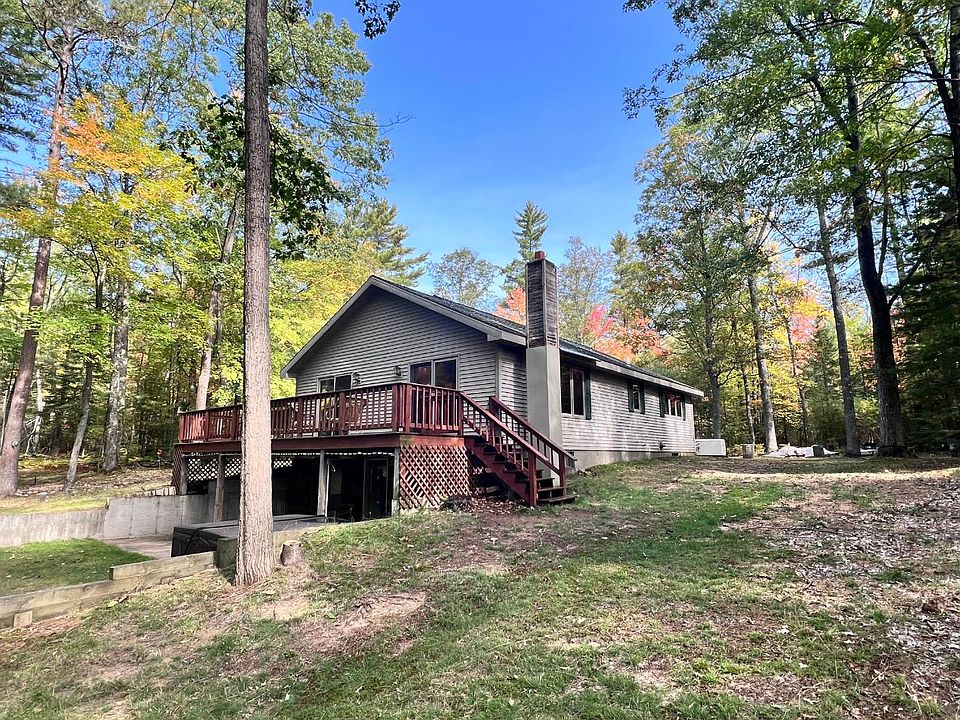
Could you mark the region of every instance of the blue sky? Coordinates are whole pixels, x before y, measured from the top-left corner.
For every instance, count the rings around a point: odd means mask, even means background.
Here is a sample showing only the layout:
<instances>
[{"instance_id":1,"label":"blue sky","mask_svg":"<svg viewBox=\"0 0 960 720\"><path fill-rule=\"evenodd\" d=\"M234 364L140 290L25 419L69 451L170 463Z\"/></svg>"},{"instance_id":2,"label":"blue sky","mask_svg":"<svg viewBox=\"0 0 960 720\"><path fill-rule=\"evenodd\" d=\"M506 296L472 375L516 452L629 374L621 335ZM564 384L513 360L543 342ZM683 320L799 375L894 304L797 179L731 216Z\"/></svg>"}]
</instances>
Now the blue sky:
<instances>
[{"instance_id":1,"label":"blue sky","mask_svg":"<svg viewBox=\"0 0 960 720\"><path fill-rule=\"evenodd\" d=\"M632 169L660 136L651 115L628 121L622 110L622 90L648 81L653 71L671 58L680 37L661 7L642 13L623 13L621 1L551 2L540 0L465 2L433 0L407 0L385 36L361 43L372 63L365 106L384 120L400 115L410 119L388 132L396 155L387 168L392 181L385 194L399 209L399 219L410 228L411 243L436 257L457 247L470 246L487 259L502 265L514 254L512 234L514 213L530 198L549 213L550 227L544 243L547 254L559 260L568 236L579 235L589 244L604 245L619 228L631 232L638 193ZM316 6L361 27L352 0L337 0Z\"/></svg>"}]
</instances>

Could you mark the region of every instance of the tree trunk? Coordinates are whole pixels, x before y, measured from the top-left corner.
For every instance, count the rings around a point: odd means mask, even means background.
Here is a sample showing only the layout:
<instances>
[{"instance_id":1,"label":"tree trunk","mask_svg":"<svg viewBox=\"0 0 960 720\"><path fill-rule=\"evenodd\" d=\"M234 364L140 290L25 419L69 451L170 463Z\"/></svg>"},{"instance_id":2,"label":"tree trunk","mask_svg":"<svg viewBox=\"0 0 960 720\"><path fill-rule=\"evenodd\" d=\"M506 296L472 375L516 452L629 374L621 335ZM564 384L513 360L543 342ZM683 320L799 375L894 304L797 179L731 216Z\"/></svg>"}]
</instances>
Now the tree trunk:
<instances>
[{"instance_id":1,"label":"tree trunk","mask_svg":"<svg viewBox=\"0 0 960 720\"><path fill-rule=\"evenodd\" d=\"M716 366L716 359L714 317L713 306L709 299L704 305L704 340L705 350L704 367L709 380L712 436L716 438L722 437L722 415L721 406L719 372Z\"/></svg>"},{"instance_id":2,"label":"tree trunk","mask_svg":"<svg viewBox=\"0 0 960 720\"><path fill-rule=\"evenodd\" d=\"M108 406L104 439L104 451L102 466L103 472L112 472L120 466L120 447L122 443L122 423L125 410L129 352L128 344L129 338L129 289L125 280L120 279L118 283L115 301L116 306L115 311L116 315L111 356L111 365L112 369L108 397Z\"/></svg>"},{"instance_id":3,"label":"tree trunk","mask_svg":"<svg viewBox=\"0 0 960 720\"><path fill-rule=\"evenodd\" d=\"M3 444L0 448L0 497L8 496L16 491L18 479L18 462L25 417L36 360L38 341L38 331L36 327L36 317L41 311L44 304L52 244L52 238L48 235L39 238L32 286L28 304L28 317L24 331L18 371L11 396L10 407L6 421ZM61 143L63 120L62 114L69 71L72 61L72 29L67 29L58 61L51 116L51 133L48 146L48 171L54 173L59 170L62 152ZM59 181L52 174L46 188L47 192L48 214L53 216L58 199Z\"/></svg>"},{"instance_id":4,"label":"tree trunk","mask_svg":"<svg viewBox=\"0 0 960 720\"><path fill-rule=\"evenodd\" d=\"M844 416L845 436L845 455L853 457L860 456L859 434L855 406L847 336L841 296L829 234L824 204L821 200L818 204L818 213L820 236L820 250L823 260L829 287L837 340L839 369Z\"/></svg>"},{"instance_id":5,"label":"tree trunk","mask_svg":"<svg viewBox=\"0 0 960 720\"><path fill-rule=\"evenodd\" d=\"M805 391L799 373L796 348L792 338L790 321L788 316L784 313L783 317L791 363L791 373L798 392L798 400L800 408L801 420L801 445L806 446L809 442L809 413L807 405Z\"/></svg>"},{"instance_id":6,"label":"tree trunk","mask_svg":"<svg viewBox=\"0 0 960 720\"><path fill-rule=\"evenodd\" d=\"M747 436L750 444L756 445L756 434L749 385L749 380L745 365L741 363L740 366L745 413L745 421L747 429Z\"/></svg>"},{"instance_id":7,"label":"tree trunk","mask_svg":"<svg viewBox=\"0 0 960 720\"><path fill-rule=\"evenodd\" d=\"M36 389L34 398L35 402L35 412L27 438L24 444L23 454L27 456L34 452L39 444L44 410L46 406L43 397L41 371L36 369L34 378Z\"/></svg>"},{"instance_id":8,"label":"tree trunk","mask_svg":"<svg viewBox=\"0 0 960 720\"><path fill-rule=\"evenodd\" d=\"M246 21L244 50L245 108L244 301L244 369L241 491L237 563L234 583L243 586L264 580L273 568L272 521L271 433L269 405L270 374L269 289L270 171L268 97L267 0L246 0Z\"/></svg>"},{"instance_id":9,"label":"tree trunk","mask_svg":"<svg viewBox=\"0 0 960 720\"><path fill-rule=\"evenodd\" d=\"M89 423L91 408L91 401L93 374L93 361L88 359L84 366L84 379L80 401L81 411L69 460L67 473L64 484L64 491L71 491L75 485L79 459Z\"/></svg>"},{"instance_id":10,"label":"tree trunk","mask_svg":"<svg viewBox=\"0 0 960 720\"><path fill-rule=\"evenodd\" d=\"M748 376L744 362L739 356L739 348L737 363L740 370L746 428L747 432L744 441L754 445L756 444L756 438L749 382ZM732 336L739 347L739 338L737 317L735 315L732 320Z\"/></svg>"},{"instance_id":11,"label":"tree trunk","mask_svg":"<svg viewBox=\"0 0 960 720\"><path fill-rule=\"evenodd\" d=\"M195 409L202 410L206 408L214 354L222 333L221 317L222 313L221 301L222 275L225 271L232 255L236 232L236 222L240 197L236 195L234 199L228 217L225 232L225 236L220 255L220 266L212 284L208 308L208 325L197 385Z\"/></svg>"},{"instance_id":12,"label":"tree trunk","mask_svg":"<svg viewBox=\"0 0 960 720\"><path fill-rule=\"evenodd\" d=\"M765 451L769 453L777 450L779 446L777 440L770 383L765 352L763 348L763 343L761 325L761 313L756 276L751 273L748 277L748 286L751 308L752 322L754 338L754 351L758 372L762 406L762 419Z\"/></svg>"},{"instance_id":13,"label":"tree trunk","mask_svg":"<svg viewBox=\"0 0 960 720\"><path fill-rule=\"evenodd\" d=\"M791 328L790 315L780 303L771 280L770 286L771 294L776 311L779 316L784 328L791 362L791 375L797 389L801 420L801 428L800 446L806 446L809 442L809 415L804 387L800 377L796 347L792 335Z\"/></svg>"},{"instance_id":14,"label":"tree trunk","mask_svg":"<svg viewBox=\"0 0 960 720\"><path fill-rule=\"evenodd\" d=\"M851 153L849 172L852 188L851 197L861 279L870 308L877 386L879 417L879 443L878 454L903 454L904 438L897 365L894 349L891 314L885 286L877 266L870 203L865 172L860 158L861 144L859 133L855 130L859 123L859 96L852 77L846 79L850 127L855 129L847 134L847 143Z\"/></svg>"}]
</instances>

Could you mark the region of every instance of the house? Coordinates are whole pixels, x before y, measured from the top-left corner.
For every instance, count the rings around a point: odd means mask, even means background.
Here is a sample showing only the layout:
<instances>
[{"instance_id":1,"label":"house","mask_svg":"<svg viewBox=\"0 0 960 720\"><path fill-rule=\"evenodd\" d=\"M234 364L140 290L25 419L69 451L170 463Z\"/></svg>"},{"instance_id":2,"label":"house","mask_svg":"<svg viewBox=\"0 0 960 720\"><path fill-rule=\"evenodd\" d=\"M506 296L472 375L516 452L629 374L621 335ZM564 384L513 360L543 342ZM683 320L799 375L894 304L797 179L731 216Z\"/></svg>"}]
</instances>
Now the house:
<instances>
[{"instance_id":1,"label":"house","mask_svg":"<svg viewBox=\"0 0 960 720\"><path fill-rule=\"evenodd\" d=\"M616 461L696 452L692 401L703 396L699 390L558 337L557 267L540 252L527 266L527 326L491 314L372 276L283 368L282 375L296 380L296 396L272 400L274 514L318 514L349 520L379 517L412 508L438 505L451 498L500 488L532 505L570 501L565 481L571 470ZM239 441L242 408L234 406L180 414L176 475L181 492L209 492L212 520L236 518L239 493Z\"/></svg>"}]
</instances>

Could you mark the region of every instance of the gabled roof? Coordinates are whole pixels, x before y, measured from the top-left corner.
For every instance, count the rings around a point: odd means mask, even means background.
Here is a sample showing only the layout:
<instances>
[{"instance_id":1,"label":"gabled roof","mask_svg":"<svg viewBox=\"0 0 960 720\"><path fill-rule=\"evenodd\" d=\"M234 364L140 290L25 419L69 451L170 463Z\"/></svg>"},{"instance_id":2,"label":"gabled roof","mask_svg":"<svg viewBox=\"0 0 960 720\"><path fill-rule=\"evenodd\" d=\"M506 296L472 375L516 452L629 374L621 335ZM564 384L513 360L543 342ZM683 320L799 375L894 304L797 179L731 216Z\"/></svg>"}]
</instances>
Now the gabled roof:
<instances>
[{"instance_id":1,"label":"gabled roof","mask_svg":"<svg viewBox=\"0 0 960 720\"><path fill-rule=\"evenodd\" d=\"M325 334L338 323L363 296L374 287L426 308L485 333L489 340L505 342L522 346L526 346L526 326L470 306L392 282L376 276L370 276L367 280L336 314L329 319L325 324L284 367L281 372L282 377L289 377L297 364L307 356ZM647 381L703 398L703 392L656 372L634 366L619 359L584 345L562 338L559 346L562 353L575 357L608 372Z\"/></svg>"}]
</instances>

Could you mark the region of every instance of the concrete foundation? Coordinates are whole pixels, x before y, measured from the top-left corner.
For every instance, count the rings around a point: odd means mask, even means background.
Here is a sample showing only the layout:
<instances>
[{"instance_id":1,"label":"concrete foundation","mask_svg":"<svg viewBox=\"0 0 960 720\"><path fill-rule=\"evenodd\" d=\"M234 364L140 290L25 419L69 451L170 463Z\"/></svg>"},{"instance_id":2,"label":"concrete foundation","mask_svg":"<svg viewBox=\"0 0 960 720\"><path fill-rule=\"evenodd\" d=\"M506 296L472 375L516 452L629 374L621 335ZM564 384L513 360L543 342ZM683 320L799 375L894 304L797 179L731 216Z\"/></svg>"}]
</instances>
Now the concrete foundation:
<instances>
[{"instance_id":1,"label":"concrete foundation","mask_svg":"<svg viewBox=\"0 0 960 720\"><path fill-rule=\"evenodd\" d=\"M598 465L643 460L661 457L665 458L678 456L691 456L695 453L681 453L650 451L589 450L588 450L577 450L572 452L577 459L576 470L584 470Z\"/></svg>"}]
</instances>

